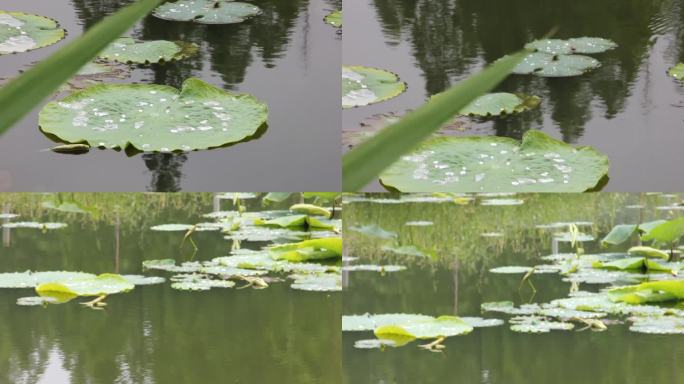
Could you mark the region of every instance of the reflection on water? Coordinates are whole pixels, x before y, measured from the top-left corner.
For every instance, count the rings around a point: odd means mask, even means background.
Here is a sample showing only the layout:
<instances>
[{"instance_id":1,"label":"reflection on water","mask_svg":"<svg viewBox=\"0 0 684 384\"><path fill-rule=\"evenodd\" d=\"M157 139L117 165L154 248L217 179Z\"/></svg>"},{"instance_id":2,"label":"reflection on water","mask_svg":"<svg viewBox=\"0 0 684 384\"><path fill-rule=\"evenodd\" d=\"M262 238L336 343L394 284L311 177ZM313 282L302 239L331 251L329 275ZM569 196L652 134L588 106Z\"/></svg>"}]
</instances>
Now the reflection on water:
<instances>
[{"instance_id":1,"label":"reflection on water","mask_svg":"<svg viewBox=\"0 0 684 384\"><path fill-rule=\"evenodd\" d=\"M137 287L129 293L110 296L106 311L87 310L75 302L43 308L16 306L16 298L32 294L30 290L0 289L0 382L21 384L38 383L60 384L111 383L338 383L340 379L340 320L341 296L291 290L286 283L275 283L265 290L215 290L204 292L186 292L174 290L167 284ZM80 195L59 194L65 201L74 198L85 206L93 204L107 208L97 217L41 210L39 202L45 197L36 195L11 199L11 204L0 203L7 210L19 213L26 219L68 222L69 228L43 233L39 230L21 229L3 231L4 246L0 248L0 271L49 270L78 270L96 273L119 271L124 274L141 272L141 260L168 258L187 260L192 256L192 249L178 247L183 234L149 231L151 225L170 223L193 223L207 220L200 216L212 210L216 201L222 209L233 209L230 201L219 202L210 194L137 194L132 198L112 193L84 198ZM228 253L232 243L216 232L196 232L193 237L199 248L194 260L205 260ZM264 209L257 200L246 200L242 202L249 212ZM243 242L241 247L257 249L268 243ZM267 209L280 209L292 202L287 201Z\"/></svg>"},{"instance_id":2,"label":"reflection on water","mask_svg":"<svg viewBox=\"0 0 684 384\"><path fill-rule=\"evenodd\" d=\"M510 300L518 304L530 301L530 290L519 291L520 275L489 274L489 268L506 265L533 265L553 250L552 231L534 228L540 224L574 221L593 221L593 226L581 228L600 240L615 224L628 223L680 216L681 212L655 209L661 205L679 201L681 197L626 194L544 195L522 195L525 204L520 206L501 206L459 205L452 202L432 203L383 204L364 202L347 203L344 209L345 249L349 256L359 256L363 262L406 264L409 270L380 276L374 273L350 272L346 279L342 314L383 313L418 313L432 315L480 316L480 303L492 301ZM343 383L485 383L489 384L596 383L668 383L684 373L677 356L684 352L680 337L630 333L625 325L611 324L606 332L559 332L537 335L512 333L507 326L477 329L469 335L447 338L445 354L432 353L416 348L416 342L400 348L390 348L384 351L355 349L353 345L356 340L372 337L369 333L343 332ZM435 250L437 261L396 257L380 249L384 241L349 231L350 226L375 224L398 234L397 243ZM541 303L567 296L570 285L553 274L539 274L532 277L538 293L531 300ZM587 253L603 251L595 241L582 243ZM422 227L404 226L405 221L433 221L435 225ZM481 237L482 233L503 232L503 238ZM559 252L570 252L568 244L560 244ZM635 204L644 204L644 209L626 208ZM580 289L595 290L596 286L581 285Z\"/></svg>"},{"instance_id":3,"label":"reflection on water","mask_svg":"<svg viewBox=\"0 0 684 384\"><path fill-rule=\"evenodd\" d=\"M684 4L677 0L638 1L606 0L551 1L521 0L512 1L450 0L365 0L350 6L348 22L361 31L345 44L344 63L379 66L396 71L409 83L408 93L384 105L346 113L344 129L355 129L364 118L376 113L399 112L418 106L429 96L443 91L486 65L507 54L518 50L527 42L543 36L557 26L557 38L593 36L611 39L619 44L618 49L595 56L603 66L581 77L549 79L526 75L513 75L503 82L496 90L533 94L542 98L541 108L510 118L469 124L467 134L490 134L519 138L529 129L541 129L568 142L595 146L608 154L612 161L610 188L622 191L644 191L635 181L628 179L631 163L639 157L643 169L661 169L654 162L640 155L633 156L636 141L647 151L659 151L672 161L679 159L684 88L665 74L667 69L684 59ZM672 175L657 179L674 190L683 185L671 180ZM360 41L357 36L373 34L377 29L383 45L372 38ZM645 173L631 179L648 180L659 177Z\"/></svg>"}]
</instances>

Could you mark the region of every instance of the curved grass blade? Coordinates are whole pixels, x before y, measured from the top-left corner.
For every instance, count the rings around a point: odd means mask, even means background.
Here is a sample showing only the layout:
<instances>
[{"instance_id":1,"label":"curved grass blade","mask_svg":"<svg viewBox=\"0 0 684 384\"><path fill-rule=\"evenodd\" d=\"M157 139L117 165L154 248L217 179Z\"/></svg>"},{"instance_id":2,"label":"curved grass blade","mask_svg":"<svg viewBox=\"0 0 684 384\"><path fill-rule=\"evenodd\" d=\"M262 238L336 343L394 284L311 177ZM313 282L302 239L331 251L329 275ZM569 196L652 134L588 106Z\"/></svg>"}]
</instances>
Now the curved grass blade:
<instances>
[{"instance_id":1,"label":"curved grass blade","mask_svg":"<svg viewBox=\"0 0 684 384\"><path fill-rule=\"evenodd\" d=\"M490 91L510 74L517 65L529 52L521 51L502 58L480 72L468 78L445 92L439 97L433 99L396 123L389 126L365 142L353 149L343 156L343 191L358 191L375 178L384 170L406 153L412 149L478 97Z\"/></svg>"},{"instance_id":2,"label":"curved grass blade","mask_svg":"<svg viewBox=\"0 0 684 384\"><path fill-rule=\"evenodd\" d=\"M0 134L6 130L28 113L38 104L58 89L60 85L69 79L113 41L123 34L140 19L159 5L164 0L140 0L126 7L107 17L91 28L80 37L56 52L4 86L0 90Z\"/></svg>"}]
</instances>

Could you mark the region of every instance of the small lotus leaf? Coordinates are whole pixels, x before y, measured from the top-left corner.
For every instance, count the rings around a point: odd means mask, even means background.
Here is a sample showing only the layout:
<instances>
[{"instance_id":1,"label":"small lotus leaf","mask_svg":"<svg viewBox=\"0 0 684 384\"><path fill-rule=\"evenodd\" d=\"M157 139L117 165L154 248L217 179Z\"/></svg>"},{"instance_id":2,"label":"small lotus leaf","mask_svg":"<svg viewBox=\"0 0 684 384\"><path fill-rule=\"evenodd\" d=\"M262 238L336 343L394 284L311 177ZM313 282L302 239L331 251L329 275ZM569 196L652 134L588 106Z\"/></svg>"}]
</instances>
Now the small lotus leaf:
<instances>
[{"instance_id":1,"label":"small lotus leaf","mask_svg":"<svg viewBox=\"0 0 684 384\"><path fill-rule=\"evenodd\" d=\"M322 273L324 274L302 275L295 276L295 280L290 286L292 289L308 291L342 291L342 285L341 276L338 274Z\"/></svg>"},{"instance_id":2,"label":"small lotus leaf","mask_svg":"<svg viewBox=\"0 0 684 384\"><path fill-rule=\"evenodd\" d=\"M342 107L345 108L364 106L388 100L397 96L406 90L406 84L398 79L400 78L395 74L385 70L375 68L360 66L342 66Z\"/></svg>"},{"instance_id":3,"label":"small lotus leaf","mask_svg":"<svg viewBox=\"0 0 684 384\"><path fill-rule=\"evenodd\" d=\"M153 276L133 275L122 275L122 277L132 284L136 285L152 285L164 283L165 279L162 277Z\"/></svg>"},{"instance_id":4,"label":"small lotus leaf","mask_svg":"<svg viewBox=\"0 0 684 384\"><path fill-rule=\"evenodd\" d=\"M58 27L58 23L54 20L49 18L37 15L18 12L10 12L0 10L0 55L27 51L44 47L54 44L63 39L65 35L65 30Z\"/></svg>"},{"instance_id":5,"label":"small lotus leaf","mask_svg":"<svg viewBox=\"0 0 684 384\"><path fill-rule=\"evenodd\" d=\"M514 114L523 112L537 107L540 103L540 98L533 96L521 94L503 93L491 93L479 97L459 112L462 115L466 115L484 117L497 116L505 114Z\"/></svg>"},{"instance_id":6,"label":"small lotus leaf","mask_svg":"<svg viewBox=\"0 0 684 384\"><path fill-rule=\"evenodd\" d=\"M511 138L497 137L443 137L431 139L421 143L416 151L409 155L404 156L381 175L381 182L387 187L405 192L418 191L449 192L509 191L526 192L581 192L594 188L608 172L609 162L606 156L590 147L574 147L552 138L539 131L528 131L524 136L521 144Z\"/></svg>"},{"instance_id":7,"label":"small lotus leaf","mask_svg":"<svg viewBox=\"0 0 684 384\"><path fill-rule=\"evenodd\" d=\"M392 239L397 237L397 234L393 232L385 230L374 223L369 225L355 226L350 227L349 230L355 232L360 233L367 236L374 237L382 239Z\"/></svg>"},{"instance_id":8,"label":"small lotus leaf","mask_svg":"<svg viewBox=\"0 0 684 384\"><path fill-rule=\"evenodd\" d=\"M524 274L532 270L532 267L518 266L505 266L501 267L498 267L490 269L489 272L493 273L508 274Z\"/></svg>"},{"instance_id":9,"label":"small lotus leaf","mask_svg":"<svg viewBox=\"0 0 684 384\"><path fill-rule=\"evenodd\" d=\"M672 316L663 316L659 317L639 317L635 319L633 323L629 328L630 331L649 334L684 334L684 319Z\"/></svg>"},{"instance_id":10,"label":"small lotus leaf","mask_svg":"<svg viewBox=\"0 0 684 384\"><path fill-rule=\"evenodd\" d=\"M668 74L678 80L684 82L684 63L679 63L668 70Z\"/></svg>"},{"instance_id":11,"label":"small lotus leaf","mask_svg":"<svg viewBox=\"0 0 684 384\"><path fill-rule=\"evenodd\" d=\"M7 220L16 218L20 216L21 215L9 213L0 213L0 220Z\"/></svg>"},{"instance_id":12,"label":"small lotus leaf","mask_svg":"<svg viewBox=\"0 0 684 384\"><path fill-rule=\"evenodd\" d=\"M345 266L341 269L344 271L368 271L384 273L389 272L395 272L407 270L407 266L393 265L352 265L350 266Z\"/></svg>"},{"instance_id":13,"label":"small lotus leaf","mask_svg":"<svg viewBox=\"0 0 684 384\"><path fill-rule=\"evenodd\" d=\"M590 311L583 311L571 309L561 308L543 308L536 313L543 316L563 319L582 318L582 319L599 318L605 317L607 315L606 313Z\"/></svg>"},{"instance_id":14,"label":"small lotus leaf","mask_svg":"<svg viewBox=\"0 0 684 384\"><path fill-rule=\"evenodd\" d=\"M551 321L544 317L534 316L522 316L510 319L511 326L510 329L515 332L524 333L547 333L553 330L572 330L575 324L563 322Z\"/></svg>"},{"instance_id":15,"label":"small lotus leaf","mask_svg":"<svg viewBox=\"0 0 684 384\"><path fill-rule=\"evenodd\" d=\"M661 250L646 246L637 246L629 248L628 252L631 255L637 255L647 257L655 258L659 258L665 260L669 260L670 256L667 252Z\"/></svg>"},{"instance_id":16,"label":"small lotus leaf","mask_svg":"<svg viewBox=\"0 0 684 384\"><path fill-rule=\"evenodd\" d=\"M432 226L435 224L431 221L408 221L403 225L407 226L424 227L428 226Z\"/></svg>"},{"instance_id":17,"label":"small lotus leaf","mask_svg":"<svg viewBox=\"0 0 684 384\"><path fill-rule=\"evenodd\" d=\"M11 223L6 223L1 226L7 228L25 228L46 230L61 229L67 227L67 223L50 223L28 222L15 222Z\"/></svg>"},{"instance_id":18,"label":"small lotus leaf","mask_svg":"<svg viewBox=\"0 0 684 384\"><path fill-rule=\"evenodd\" d=\"M266 274L269 271L261 270L247 269L239 268L224 266L210 266L199 269L199 272L206 274L214 275L218 275L227 278L234 276L257 276Z\"/></svg>"},{"instance_id":19,"label":"small lotus leaf","mask_svg":"<svg viewBox=\"0 0 684 384\"><path fill-rule=\"evenodd\" d=\"M480 205L485 206L515 206L524 204L524 200L520 199L485 199L481 200Z\"/></svg>"},{"instance_id":20,"label":"small lotus leaf","mask_svg":"<svg viewBox=\"0 0 684 384\"><path fill-rule=\"evenodd\" d=\"M132 290L136 286L120 275L107 273L93 277L64 280L39 284L36 288L36 292L41 296L69 295L78 296L96 296L113 294Z\"/></svg>"},{"instance_id":21,"label":"small lotus leaf","mask_svg":"<svg viewBox=\"0 0 684 384\"><path fill-rule=\"evenodd\" d=\"M166 20L181 21L190 21L202 24L228 24L241 23L247 19L260 14L262 9L251 4L229 0L177 0L179 1L168 2L155 9L153 16Z\"/></svg>"},{"instance_id":22,"label":"small lotus leaf","mask_svg":"<svg viewBox=\"0 0 684 384\"><path fill-rule=\"evenodd\" d=\"M16 304L22 306L44 306L48 304L55 304L59 302L56 298L52 297L31 296L33 297L22 297L17 299Z\"/></svg>"},{"instance_id":23,"label":"small lotus leaf","mask_svg":"<svg viewBox=\"0 0 684 384\"><path fill-rule=\"evenodd\" d=\"M497 312L509 314L514 315L531 315L536 313L540 309L539 305L535 304L526 304L522 305L518 308L515 307L513 302L509 301L502 301L500 302L486 302L481 304L481 310L484 312Z\"/></svg>"},{"instance_id":24,"label":"small lotus leaf","mask_svg":"<svg viewBox=\"0 0 684 384\"><path fill-rule=\"evenodd\" d=\"M324 21L325 19L325 22L337 28L341 28L342 26L342 22L343 16L342 11L338 10L332 12L325 16Z\"/></svg>"},{"instance_id":25,"label":"small lotus leaf","mask_svg":"<svg viewBox=\"0 0 684 384\"><path fill-rule=\"evenodd\" d=\"M306 214L306 215L323 216L327 218L331 217L331 213L328 209L318 206L311 204L293 204L289 209L294 212Z\"/></svg>"},{"instance_id":26,"label":"small lotus leaf","mask_svg":"<svg viewBox=\"0 0 684 384\"><path fill-rule=\"evenodd\" d=\"M48 103L39 113L39 123L43 132L57 136L63 141L73 143L86 142L92 146L111 148L126 148L130 146L142 151L187 151L217 147L244 140L255 135L260 127L266 123L268 113L266 105L250 95L233 93L215 87L196 78L190 78L184 82L181 91L169 86L152 84L99 84L74 93L61 100Z\"/></svg>"},{"instance_id":27,"label":"small lotus leaf","mask_svg":"<svg viewBox=\"0 0 684 384\"><path fill-rule=\"evenodd\" d=\"M354 343L354 347L360 349L382 349L386 347L396 347L398 346L396 342L392 340L384 339L366 339L362 340L359 340Z\"/></svg>"},{"instance_id":28,"label":"small lotus leaf","mask_svg":"<svg viewBox=\"0 0 684 384\"><path fill-rule=\"evenodd\" d=\"M567 55L577 53L590 54L600 53L617 48L617 44L610 40L602 38L581 37L583 38L572 38L567 40L555 39L551 39L537 40L527 44L525 49L557 55Z\"/></svg>"},{"instance_id":29,"label":"small lotus leaf","mask_svg":"<svg viewBox=\"0 0 684 384\"><path fill-rule=\"evenodd\" d=\"M79 272L57 271L34 272L26 271L27 272L5 273L0 273L0 288L33 288L43 283L75 279L92 278L96 276L89 273Z\"/></svg>"},{"instance_id":30,"label":"small lotus leaf","mask_svg":"<svg viewBox=\"0 0 684 384\"><path fill-rule=\"evenodd\" d=\"M600 67L600 62L592 57L581 55L556 55L540 52L534 52L525 57L521 63L513 70L513 73L520 74L532 74L544 77L565 77L578 76L596 68Z\"/></svg>"},{"instance_id":31,"label":"small lotus leaf","mask_svg":"<svg viewBox=\"0 0 684 384\"><path fill-rule=\"evenodd\" d=\"M504 321L500 319L487 319L479 317L461 317L461 320L468 324L473 328L492 327L503 325Z\"/></svg>"},{"instance_id":32,"label":"small lotus leaf","mask_svg":"<svg viewBox=\"0 0 684 384\"><path fill-rule=\"evenodd\" d=\"M97 56L102 59L124 63L134 63L143 64L179 60L197 52L198 46L192 43L173 42L164 40L137 42L132 38L128 37L123 37L118 39L111 44Z\"/></svg>"},{"instance_id":33,"label":"small lotus leaf","mask_svg":"<svg viewBox=\"0 0 684 384\"><path fill-rule=\"evenodd\" d=\"M590 227L594 224L591 222L578 221L576 222L557 222L549 224L544 224L536 225L535 228L542 229L560 229L567 228L571 225L575 225L579 227L586 226Z\"/></svg>"},{"instance_id":34,"label":"small lotus leaf","mask_svg":"<svg viewBox=\"0 0 684 384\"><path fill-rule=\"evenodd\" d=\"M379 327L387 325L398 324L416 321L422 321L431 320L435 317L425 315L415 314L369 314L368 313L361 315L342 315L342 331L371 331Z\"/></svg>"}]
</instances>

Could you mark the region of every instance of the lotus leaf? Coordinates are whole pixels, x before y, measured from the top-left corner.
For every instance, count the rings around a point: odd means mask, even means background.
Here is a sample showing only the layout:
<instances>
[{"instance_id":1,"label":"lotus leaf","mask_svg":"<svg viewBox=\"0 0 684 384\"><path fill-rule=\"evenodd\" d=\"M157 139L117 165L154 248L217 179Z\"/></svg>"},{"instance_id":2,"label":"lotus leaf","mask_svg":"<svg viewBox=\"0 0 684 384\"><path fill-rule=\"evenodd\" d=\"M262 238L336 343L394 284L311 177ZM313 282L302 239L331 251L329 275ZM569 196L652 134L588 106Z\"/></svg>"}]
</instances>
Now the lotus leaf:
<instances>
[{"instance_id":1,"label":"lotus leaf","mask_svg":"<svg viewBox=\"0 0 684 384\"><path fill-rule=\"evenodd\" d=\"M400 81L397 75L388 71L375 68L360 66L342 66L342 108L349 108L363 106L388 100L397 96L406 90L406 84Z\"/></svg>"},{"instance_id":2,"label":"lotus leaf","mask_svg":"<svg viewBox=\"0 0 684 384\"><path fill-rule=\"evenodd\" d=\"M540 308L537 304L530 304L522 305L517 309L512 301L502 301L500 302L486 302L481 304L481 310L484 312L497 312L509 314L514 315L531 315L536 313Z\"/></svg>"},{"instance_id":3,"label":"lotus leaf","mask_svg":"<svg viewBox=\"0 0 684 384\"><path fill-rule=\"evenodd\" d=\"M192 43L174 42L163 40L136 42L133 38L127 37L123 37L118 39L111 44L97 56L102 59L124 63L133 63L144 64L178 60L194 54L198 51L198 46Z\"/></svg>"},{"instance_id":4,"label":"lotus leaf","mask_svg":"<svg viewBox=\"0 0 684 384\"><path fill-rule=\"evenodd\" d=\"M434 317L425 315L415 314L369 314L368 313L361 315L346 315L342 316L342 331L372 331L377 328L382 326L420 321L429 321L434 319Z\"/></svg>"},{"instance_id":5,"label":"lotus leaf","mask_svg":"<svg viewBox=\"0 0 684 384\"><path fill-rule=\"evenodd\" d=\"M642 239L646 241L655 240L653 241L669 244L678 241L684 234L684 217L664 222L659 224L643 235Z\"/></svg>"},{"instance_id":6,"label":"lotus leaf","mask_svg":"<svg viewBox=\"0 0 684 384\"><path fill-rule=\"evenodd\" d=\"M264 241L273 241L277 239L296 240L300 239L303 237L307 236L308 232L295 231L290 229L283 228L261 227L248 226L246 227L241 227L237 230L230 231L224 238L230 240Z\"/></svg>"},{"instance_id":7,"label":"lotus leaf","mask_svg":"<svg viewBox=\"0 0 684 384\"><path fill-rule=\"evenodd\" d=\"M668 253L661 250L646 246L637 246L629 248L628 252L631 255L637 255L647 257L664 259L665 261L669 260L670 256Z\"/></svg>"},{"instance_id":8,"label":"lotus leaf","mask_svg":"<svg viewBox=\"0 0 684 384\"><path fill-rule=\"evenodd\" d=\"M247 19L260 14L262 9L251 4L233 1L234 0L177 0L179 1L168 2L160 6L153 12L153 16L166 20L181 21L190 21L203 24L226 24L241 23Z\"/></svg>"},{"instance_id":9,"label":"lotus leaf","mask_svg":"<svg viewBox=\"0 0 684 384\"><path fill-rule=\"evenodd\" d=\"M322 273L324 274L302 275L296 275L294 281L291 285L292 289L308 291L342 291L342 285L341 276L338 274Z\"/></svg>"},{"instance_id":10,"label":"lotus leaf","mask_svg":"<svg viewBox=\"0 0 684 384\"><path fill-rule=\"evenodd\" d=\"M65 35L65 30L58 27L58 23L52 19L37 15L18 12L10 12L0 10L0 55L27 51L44 47L54 44L63 39Z\"/></svg>"},{"instance_id":11,"label":"lotus leaf","mask_svg":"<svg viewBox=\"0 0 684 384\"><path fill-rule=\"evenodd\" d=\"M323 216L327 218L330 218L332 214L329 210L312 204L294 204L289 209L294 212L317 216Z\"/></svg>"},{"instance_id":12,"label":"lotus leaf","mask_svg":"<svg viewBox=\"0 0 684 384\"><path fill-rule=\"evenodd\" d=\"M581 37L583 38L572 38L567 40L555 39L551 39L537 40L527 44L525 49L557 55L565 55L577 53L588 54L602 53L616 48L617 44L610 40L602 38Z\"/></svg>"},{"instance_id":13,"label":"lotus leaf","mask_svg":"<svg viewBox=\"0 0 684 384\"><path fill-rule=\"evenodd\" d=\"M614 288L608 291L608 297L615 302L623 302L629 304L640 304L652 302L658 302L678 300L684 298L684 280L671 280L669 281L652 281L630 286Z\"/></svg>"},{"instance_id":14,"label":"lotus leaf","mask_svg":"<svg viewBox=\"0 0 684 384\"><path fill-rule=\"evenodd\" d=\"M89 273L79 272L57 271L34 272L26 271L27 272L7 273L0 273L0 288L34 288L40 284L44 283L74 279L94 278L96 276Z\"/></svg>"},{"instance_id":15,"label":"lotus leaf","mask_svg":"<svg viewBox=\"0 0 684 384\"><path fill-rule=\"evenodd\" d=\"M459 114L473 116L486 117L503 115L520 113L537 107L540 103L540 97L521 94L503 93L492 93L479 97L459 112Z\"/></svg>"},{"instance_id":16,"label":"lotus leaf","mask_svg":"<svg viewBox=\"0 0 684 384\"><path fill-rule=\"evenodd\" d=\"M524 274L532 270L532 267L516 266L506 266L502 267L498 267L488 270L492 273L509 274Z\"/></svg>"},{"instance_id":17,"label":"lotus leaf","mask_svg":"<svg viewBox=\"0 0 684 384\"><path fill-rule=\"evenodd\" d=\"M684 319L672 316L663 316L659 317L637 317L629 328L630 331L649 334L684 334Z\"/></svg>"},{"instance_id":18,"label":"lotus leaf","mask_svg":"<svg viewBox=\"0 0 684 384\"><path fill-rule=\"evenodd\" d=\"M46 230L61 229L67 227L67 223L50 223L28 222L15 222L11 223L6 223L1 226L7 228L26 228Z\"/></svg>"},{"instance_id":19,"label":"lotus leaf","mask_svg":"<svg viewBox=\"0 0 684 384\"><path fill-rule=\"evenodd\" d=\"M544 77L565 77L578 76L596 68L600 67L600 62L592 57L581 55L557 55L540 52L534 52L525 57L521 63L513 70L513 73L520 74L532 74Z\"/></svg>"},{"instance_id":20,"label":"lotus leaf","mask_svg":"<svg viewBox=\"0 0 684 384\"><path fill-rule=\"evenodd\" d=\"M231 288L235 286L235 282L227 280L216 280L207 278L201 275L191 274L187 275L178 275L174 276L174 281L171 285L171 288L179 290L194 291L204 291L209 290L212 288Z\"/></svg>"},{"instance_id":21,"label":"lotus leaf","mask_svg":"<svg viewBox=\"0 0 684 384\"><path fill-rule=\"evenodd\" d=\"M480 205L485 206L513 206L520 205L524 204L524 200L518 199L483 199L480 203Z\"/></svg>"},{"instance_id":22,"label":"lotus leaf","mask_svg":"<svg viewBox=\"0 0 684 384\"><path fill-rule=\"evenodd\" d=\"M513 190L520 192L581 192L594 188L607 173L609 166L608 158L591 147L574 147L552 138L539 131L528 131L524 136L521 144L511 138L497 137L441 137L428 140L420 144L415 152L402 158L382 174L380 180L387 187L405 192L416 191L454 192L507 191Z\"/></svg>"},{"instance_id":23,"label":"lotus leaf","mask_svg":"<svg viewBox=\"0 0 684 384\"><path fill-rule=\"evenodd\" d=\"M536 225L535 228L542 229L559 229L568 228L568 226L573 225L580 227L585 226L591 227L593 224L593 222L588 222L578 221L576 222L559 222L548 224L544 224Z\"/></svg>"},{"instance_id":24,"label":"lotus leaf","mask_svg":"<svg viewBox=\"0 0 684 384\"><path fill-rule=\"evenodd\" d=\"M288 216L284 216L269 220L257 219L254 221L254 225L261 226L271 226L285 228L289 228L304 227L320 229L334 229L334 225L322 220L319 220L313 217L306 215L290 215Z\"/></svg>"},{"instance_id":25,"label":"lotus leaf","mask_svg":"<svg viewBox=\"0 0 684 384\"><path fill-rule=\"evenodd\" d=\"M622 243L628 240L637 229L637 225L620 224L622 225L617 225L601 240L601 244L604 245L610 244L611 245L617 245Z\"/></svg>"},{"instance_id":26,"label":"lotus leaf","mask_svg":"<svg viewBox=\"0 0 684 384\"><path fill-rule=\"evenodd\" d=\"M36 292L41 296L56 296L61 295L84 296L96 296L113 294L132 290L135 286L121 275L104 273L95 277L72 279L39 284L36 288Z\"/></svg>"},{"instance_id":27,"label":"lotus leaf","mask_svg":"<svg viewBox=\"0 0 684 384\"><path fill-rule=\"evenodd\" d=\"M122 277L132 284L136 285L152 285L164 283L165 279L162 277L153 276L133 275L122 275Z\"/></svg>"},{"instance_id":28,"label":"lotus leaf","mask_svg":"<svg viewBox=\"0 0 684 384\"><path fill-rule=\"evenodd\" d=\"M392 340L399 339L420 339L446 337L461 335L470 333L473 329L473 327L458 317L452 316L442 316L427 320L416 320L397 323L380 326L374 329L374 334L381 339L388 339Z\"/></svg>"},{"instance_id":29,"label":"lotus leaf","mask_svg":"<svg viewBox=\"0 0 684 384\"><path fill-rule=\"evenodd\" d=\"M542 316L558 318L565 319L580 318L584 319L597 318L601 318L606 316L606 313L590 311L584 311L572 309L560 308L545 308L538 311L537 314Z\"/></svg>"},{"instance_id":30,"label":"lotus leaf","mask_svg":"<svg viewBox=\"0 0 684 384\"><path fill-rule=\"evenodd\" d=\"M397 237L396 233L389 231L387 231L375 224L369 224L371 225L353 226L348 229L354 232L360 233L367 236L374 237L382 239L392 239Z\"/></svg>"},{"instance_id":31,"label":"lotus leaf","mask_svg":"<svg viewBox=\"0 0 684 384\"><path fill-rule=\"evenodd\" d=\"M56 298L50 297L33 296L31 297L22 297L17 299L16 304L22 306L44 306L48 304L55 304L60 302Z\"/></svg>"},{"instance_id":32,"label":"lotus leaf","mask_svg":"<svg viewBox=\"0 0 684 384\"><path fill-rule=\"evenodd\" d=\"M352 265L350 266L345 266L341 269L344 271L367 271L378 272L382 273L403 271L407 269L407 267L398 265Z\"/></svg>"},{"instance_id":33,"label":"lotus leaf","mask_svg":"<svg viewBox=\"0 0 684 384\"><path fill-rule=\"evenodd\" d=\"M341 258L342 252L342 238L337 237L333 238L327 238L306 240L296 243L291 243L272 246L268 249L272 258L276 260L285 260L293 262L298 262L312 260L318 260L334 258Z\"/></svg>"},{"instance_id":34,"label":"lotus leaf","mask_svg":"<svg viewBox=\"0 0 684 384\"><path fill-rule=\"evenodd\" d=\"M234 268L251 269L256 269L273 270L284 264L285 262L273 260L267 253L263 252L264 253L258 253L246 255L242 255L222 257L215 258L213 260L221 265Z\"/></svg>"},{"instance_id":35,"label":"lotus leaf","mask_svg":"<svg viewBox=\"0 0 684 384\"><path fill-rule=\"evenodd\" d=\"M43 131L71 143L86 142L92 146L111 148L125 148L132 147L142 151L186 151L211 148L241 141L254 136L260 127L266 123L268 113L266 105L250 95L233 93L215 87L195 77L184 81L181 92L170 86L150 84L99 84L74 93L61 100L48 103L39 113L39 123Z\"/></svg>"},{"instance_id":36,"label":"lotus leaf","mask_svg":"<svg viewBox=\"0 0 684 384\"><path fill-rule=\"evenodd\" d=\"M680 63L669 69L668 74L676 79L680 81L684 81L684 63Z\"/></svg>"},{"instance_id":37,"label":"lotus leaf","mask_svg":"<svg viewBox=\"0 0 684 384\"><path fill-rule=\"evenodd\" d=\"M206 274L215 275L219 275L228 278L234 276L261 276L269 272L262 270L247 269L239 268L224 266L209 266L199 269L199 272Z\"/></svg>"},{"instance_id":38,"label":"lotus leaf","mask_svg":"<svg viewBox=\"0 0 684 384\"><path fill-rule=\"evenodd\" d=\"M435 224L431 221L408 221L403 225L408 226L413 226L420 227L431 226Z\"/></svg>"},{"instance_id":39,"label":"lotus leaf","mask_svg":"<svg viewBox=\"0 0 684 384\"><path fill-rule=\"evenodd\" d=\"M398 346L396 342L392 340L382 339L366 339L360 340L354 342L354 347L360 349L382 349L386 347L396 347Z\"/></svg>"},{"instance_id":40,"label":"lotus leaf","mask_svg":"<svg viewBox=\"0 0 684 384\"><path fill-rule=\"evenodd\" d=\"M515 332L524 333L547 333L553 330L572 330L575 326L571 323L552 321L549 320L544 317L534 316L523 316L510 319L511 326L510 329Z\"/></svg>"},{"instance_id":41,"label":"lotus leaf","mask_svg":"<svg viewBox=\"0 0 684 384\"><path fill-rule=\"evenodd\" d=\"M156 259L154 260L146 260L142 262L143 271L144 270L150 269L167 270L170 268L175 266L175 259Z\"/></svg>"},{"instance_id":42,"label":"lotus leaf","mask_svg":"<svg viewBox=\"0 0 684 384\"><path fill-rule=\"evenodd\" d=\"M7 220L16 218L20 216L21 215L9 213L0 213L0 219L3 220Z\"/></svg>"},{"instance_id":43,"label":"lotus leaf","mask_svg":"<svg viewBox=\"0 0 684 384\"><path fill-rule=\"evenodd\" d=\"M325 19L325 22L337 28L341 28L342 26L342 20L343 16L342 11L337 10L339 11L334 11L325 16L324 21Z\"/></svg>"},{"instance_id":44,"label":"lotus leaf","mask_svg":"<svg viewBox=\"0 0 684 384\"><path fill-rule=\"evenodd\" d=\"M618 270L634 270L657 271L664 271L671 272L673 268L663 265L644 257L632 257L606 262L596 261L591 265L595 268Z\"/></svg>"},{"instance_id":45,"label":"lotus leaf","mask_svg":"<svg viewBox=\"0 0 684 384\"><path fill-rule=\"evenodd\" d=\"M469 325L474 328L491 327L503 325L504 321L500 319L486 319L479 317L461 317L461 321L462 320Z\"/></svg>"},{"instance_id":46,"label":"lotus leaf","mask_svg":"<svg viewBox=\"0 0 684 384\"><path fill-rule=\"evenodd\" d=\"M430 251L422 250L417 247L412 245L404 246L395 246L387 245L380 248L384 251L392 252L393 253L404 256L423 257L432 257L434 256Z\"/></svg>"}]
</instances>

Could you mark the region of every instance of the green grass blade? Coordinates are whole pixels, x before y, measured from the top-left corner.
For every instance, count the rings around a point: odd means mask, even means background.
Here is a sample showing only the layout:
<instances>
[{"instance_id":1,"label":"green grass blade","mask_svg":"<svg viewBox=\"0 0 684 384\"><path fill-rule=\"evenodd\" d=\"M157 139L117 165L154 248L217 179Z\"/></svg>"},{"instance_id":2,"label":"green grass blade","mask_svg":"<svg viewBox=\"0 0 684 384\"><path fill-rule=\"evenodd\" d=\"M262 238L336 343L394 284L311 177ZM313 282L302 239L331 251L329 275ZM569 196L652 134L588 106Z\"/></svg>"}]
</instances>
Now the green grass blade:
<instances>
[{"instance_id":1,"label":"green grass blade","mask_svg":"<svg viewBox=\"0 0 684 384\"><path fill-rule=\"evenodd\" d=\"M475 99L488 92L508 76L517 65L529 52L522 51L512 55L506 56L474 75L459 83L438 97L433 99L413 112L408 114L398 122L387 127L374 136L347 153L343 158L343 191L358 191L375 178L385 169L424 140Z\"/></svg>"},{"instance_id":2,"label":"green grass blade","mask_svg":"<svg viewBox=\"0 0 684 384\"><path fill-rule=\"evenodd\" d=\"M87 31L80 37L62 48L1 88L0 89L0 134L6 130L28 113L41 102L52 94L65 82L75 74L88 62L114 40L122 35L140 19L157 7L163 0L140 0L105 18Z\"/></svg>"}]
</instances>

